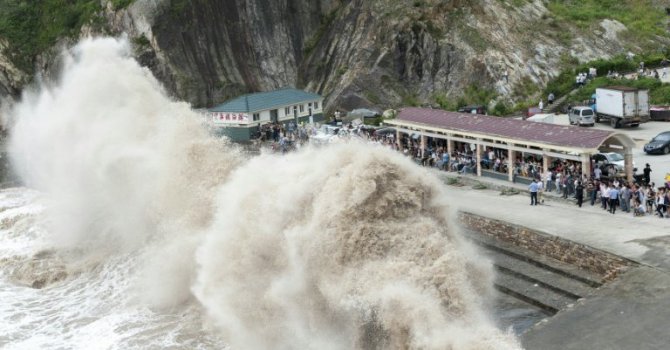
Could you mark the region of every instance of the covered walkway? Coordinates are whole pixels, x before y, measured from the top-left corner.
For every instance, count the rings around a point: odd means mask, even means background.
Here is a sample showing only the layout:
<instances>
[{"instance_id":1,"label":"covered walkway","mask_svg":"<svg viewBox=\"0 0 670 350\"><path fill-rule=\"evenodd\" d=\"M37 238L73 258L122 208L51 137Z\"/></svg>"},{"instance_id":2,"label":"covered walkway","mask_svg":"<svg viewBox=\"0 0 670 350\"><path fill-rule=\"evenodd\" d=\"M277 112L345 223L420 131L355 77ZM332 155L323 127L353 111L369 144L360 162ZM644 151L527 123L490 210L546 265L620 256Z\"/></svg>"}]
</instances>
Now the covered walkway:
<instances>
[{"instance_id":1,"label":"covered walkway","mask_svg":"<svg viewBox=\"0 0 670 350\"><path fill-rule=\"evenodd\" d=\"M566 126L456 112L424 108L403 108L395 120L388 120L384 123L393 126L397 129L396 141L402 150L404 139L420 139L420 152L426 152L429 139L446 143L447 154L467 153L476 159L476 175L483 176L481 163L487 158L483 153L486 148L504 152L507 164L515 164L518 158L532 156L542 163L542 174L547 172L554 159L568 160L580 163L582 173L590 176L592 172L591 155L600 152L615 152L624 154L625 175L629 183L633 181L632 149L636 145L631 138L622 133L574 126ZM506 175L508 181L515 181L514 166L507 166ZM487 175L506 176L500 172Z\"/></svg>"}]
</instances>

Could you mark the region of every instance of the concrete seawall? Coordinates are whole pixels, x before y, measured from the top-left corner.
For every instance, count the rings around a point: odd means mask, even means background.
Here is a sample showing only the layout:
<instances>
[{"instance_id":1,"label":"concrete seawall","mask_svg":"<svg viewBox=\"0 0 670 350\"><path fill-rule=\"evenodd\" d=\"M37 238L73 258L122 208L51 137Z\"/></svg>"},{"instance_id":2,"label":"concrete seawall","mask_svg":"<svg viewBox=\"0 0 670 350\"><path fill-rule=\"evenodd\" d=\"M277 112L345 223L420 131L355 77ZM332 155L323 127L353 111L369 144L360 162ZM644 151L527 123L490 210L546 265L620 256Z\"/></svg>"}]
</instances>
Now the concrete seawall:
<instances>
[{"instance_id":1,"label":"concrete seawall","mask_svg":"<svg viewBox=\"0 0 670 350\"><path fill-rule=\"evenodd\" d=\"M495 219L485 217L467 212L460 212L459 220L465 228L487 235L497 240L508 243L580 268L604 277L602 282L610 281L618 276L629 267L635 265L633 261L575 242L556 236L550 235L537 230Z\"/></svg>"}]
</instances>

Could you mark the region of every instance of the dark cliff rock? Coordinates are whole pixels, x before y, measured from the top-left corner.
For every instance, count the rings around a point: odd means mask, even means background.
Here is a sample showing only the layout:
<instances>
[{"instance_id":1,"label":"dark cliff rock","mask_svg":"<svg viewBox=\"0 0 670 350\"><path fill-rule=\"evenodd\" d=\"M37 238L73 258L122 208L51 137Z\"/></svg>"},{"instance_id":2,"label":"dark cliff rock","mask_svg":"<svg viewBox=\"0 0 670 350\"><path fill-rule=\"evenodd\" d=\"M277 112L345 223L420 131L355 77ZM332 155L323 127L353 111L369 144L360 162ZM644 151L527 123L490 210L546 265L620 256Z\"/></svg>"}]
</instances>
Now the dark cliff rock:
<instances>
[{"instance_id":1,"label":"dark cliff rock","mask_svg":"<svg viewBox=\"0 0 670 350\"><path fill-rule=\"evenodd\" d=\"M115 8L110 1L102 0L103 9L97 14L105 24L101 27L92 24L83 28L80 35L114 34L127 33L134 45L138 60L153 71L175 97L192 103L194 107L209 107L242 93L293 86L322 94L327 98L327 110L346 109L365 106L394 107L411 104L430 104L441 98L454 100L470 89L483 90L508 101L532 98L550 79L558 74L565 59L583 61L610 57L630 49L643 50L640 42L622 23L609 19L599 20L581 27L565 21L550 11L551 3L539 0L510 1L492 0L419 0L415 1L381 0L135 0L126 8ZM20 72L0 52L0 95L16 95L32 72ZM645 47L669 43L667 37L656 35L646 41ZM49 54L37 60L40 71L48 70ZM502 78L505 71L510 75L508 81Z\"/></svg>"},{"instance_id":2,"label":"dark cliff rock","mask_svg":"<svg viewBox=\"0 0 670 350\"><path fill-rule=\"evenodd\" d=\"M313 1L293 0L279 0L275 1L247 0L217 1L195 0L178 7L174 3L157 16L152 30L158 49L164 52L166 64L169 68L165 73L157 72L166 85L179 96L185 97L196 106L209 106L241 93L271 89L297 84L298 68L303 58L306 42L319 28L321 21L328 9L328 4Z\"/></svg>"}]
</instances>

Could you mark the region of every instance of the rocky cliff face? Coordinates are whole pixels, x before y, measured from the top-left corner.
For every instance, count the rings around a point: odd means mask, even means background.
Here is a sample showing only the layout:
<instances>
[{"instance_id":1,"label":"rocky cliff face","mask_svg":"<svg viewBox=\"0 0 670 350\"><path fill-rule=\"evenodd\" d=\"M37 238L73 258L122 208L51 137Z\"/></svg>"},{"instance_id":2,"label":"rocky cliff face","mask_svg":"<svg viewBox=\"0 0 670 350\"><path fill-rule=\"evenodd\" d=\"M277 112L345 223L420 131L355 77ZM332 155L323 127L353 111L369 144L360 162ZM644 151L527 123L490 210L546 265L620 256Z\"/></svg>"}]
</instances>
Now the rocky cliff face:
<instances>
[{"instance_id":1,"label":"rocky cliff face","mask_svg":"<svg viewBox=\"0 0 670 350\"><path fill-rule=\"evenodd\" d=\"M322 22L332 8L340 3L336 1L281 0L274 1L250 0L213 1L209 0L177 1L151 1L138 0L126 10L116 13L108 9L108 15L115 32L127 32L139 39L135 40L140 60L150 67L172 92L198 106L210 106L242 93L298 85L301 67L309 41L321 27Z\"/></svg>"},{"instance_id":2,"label":"rocky cliff face","mask_svg":"<svg viewBox=\"0 0 670 350\"><path fill-rule=\"evenodd\" d=\"M211 106L244 92L268 90L285 86L295 86L323 94L327 99L329 109L431 103L439 97L456 98L467 88L485 89L507 100L527 98L559 71L564 60L586 61L640 48L621 23L606 19L585 29L557 19L548 8L548 1L490 0L422 0L412 1L390 0L237 0L223 1L201 0L137 0L125 9L115 10L107 0L102 0L108 33L127 33L135 45L138 59L150 68L176 97L187 100L197 107ZM17 73L0 57L0 94L16 93ZM92 28L84 28L83 34L96 33ZM667 38L657 37L658 43L667 43ZM508 71L508 82L502 77Z\"/></svg>"}]
</instances>

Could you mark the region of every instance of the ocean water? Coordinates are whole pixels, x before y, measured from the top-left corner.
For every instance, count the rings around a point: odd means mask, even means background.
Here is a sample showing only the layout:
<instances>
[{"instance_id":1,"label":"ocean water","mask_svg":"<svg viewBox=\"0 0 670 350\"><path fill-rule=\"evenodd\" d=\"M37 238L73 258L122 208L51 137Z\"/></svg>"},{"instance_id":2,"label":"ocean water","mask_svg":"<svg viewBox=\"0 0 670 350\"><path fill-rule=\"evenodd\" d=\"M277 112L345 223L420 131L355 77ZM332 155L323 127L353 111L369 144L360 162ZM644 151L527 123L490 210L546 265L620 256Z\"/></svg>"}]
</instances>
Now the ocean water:
<instances>
[{"instance_id":1,"label":"ocean water","mask_svg":"<svg viewBox=\"0 0 670 350\"><path fill-rule=\"evenodd\" d=\"M9 146L13 167L26 186L0 191L0 329L0 347L12 349L516 349L520 347L511 330L499 330L492 319L493 273L490 263L462 238L452 218L454 208L438 180L400 155L384 148L355 142L314 149L308 147L287 155L263 154L250 158L226 140L211 137L187 104L172 100L148 70L132 59L128 43L121 38L86 39L64 54L62 73L56 82L37 87L10 110L12 129Z\"/></svg>"}]
</instances>

